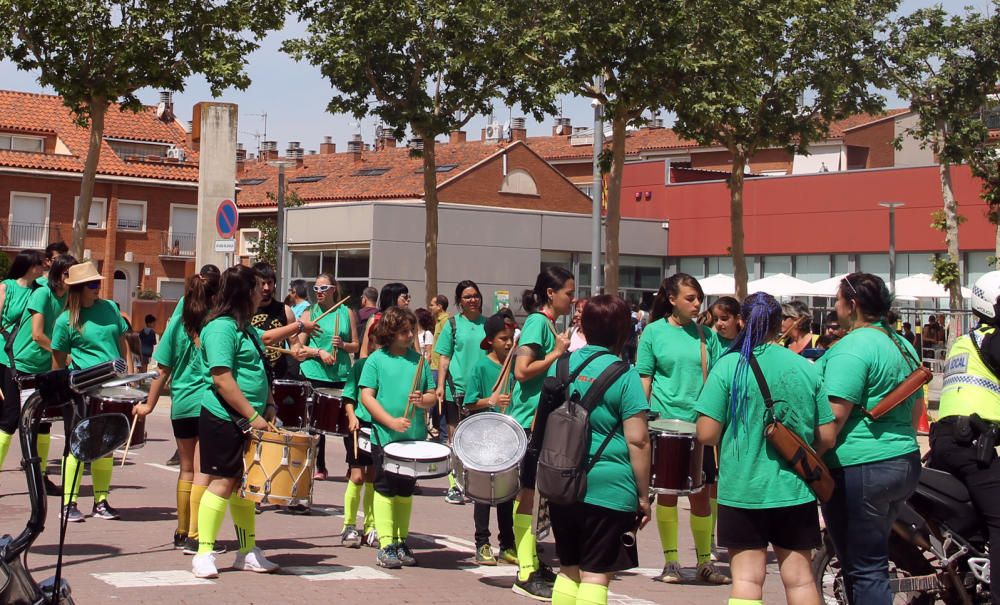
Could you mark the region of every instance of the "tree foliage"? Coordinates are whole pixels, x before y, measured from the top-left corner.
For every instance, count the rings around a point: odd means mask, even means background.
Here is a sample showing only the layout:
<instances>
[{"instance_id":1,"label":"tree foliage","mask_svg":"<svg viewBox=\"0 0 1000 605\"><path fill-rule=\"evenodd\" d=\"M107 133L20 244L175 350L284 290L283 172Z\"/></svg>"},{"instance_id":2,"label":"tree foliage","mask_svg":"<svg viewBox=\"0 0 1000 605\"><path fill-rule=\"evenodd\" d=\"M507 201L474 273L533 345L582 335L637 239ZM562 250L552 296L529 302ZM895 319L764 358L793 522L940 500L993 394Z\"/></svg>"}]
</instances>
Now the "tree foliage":
<instances>
[{"instance_id":1,"label":"tree foliage","mask_svg":"<svg viewBox=\"0 0 1000 605\"><path fill-rule=\"evenodd\" d=\"M257 230L259 234L257 242L252 251L252 256L259 262L265 262L274 267L279 266L278 251L278 234L276 217L271 218L264 218L256 220L251 223L251 228ZM285 201L285 207L290 208L304 205L305 203L294 190L286 190ZM277 203L275 194L267 191L266 198Z\"/></svg>"},{"instance_id":2,"label":"tree foliage","mask_svg":"<svg viewBox=\"0 0 1000 605\"><path fill-rule=\"evenodd\" d=\"M884 98L873 89L881 82L880 59L882 52L880 40L889 13L896 8L897 0L702 0L685 4L681 22L685 24L685 63L677 94L675 130L703 145L722 145L733 156L729 184L731 195L731 249L738 297L746 296L748 275L745 262L742 193L745 167L756 152L768 148L784 148L793 153L807 153L810 144L826 137L830 123L859 112L877 112L884 107Z\"/></svg>"},{"instance_id":3,"label":"tree foliage","mask_svg":"<svg viewBox=\"0 0 1000 605\"><path fill-rule=\"evenodd\" d=\"M283 0L173 0L169 2L142 0L0 0L0 56L8 56L21 70L39 70L39 84L53 88L75 114L82 126L90 125L91 131L82 185L74 223L73 254L81 258L103 135L104 116L110 104L119 104L123 110L140 110L141 102L135 93L145 87L182 91L187 77L202 73L216 96L229 87L246 88L250 81L243 69L249 55L266 32L282 26L285 8Z\"/></svg>"}]
</instances>

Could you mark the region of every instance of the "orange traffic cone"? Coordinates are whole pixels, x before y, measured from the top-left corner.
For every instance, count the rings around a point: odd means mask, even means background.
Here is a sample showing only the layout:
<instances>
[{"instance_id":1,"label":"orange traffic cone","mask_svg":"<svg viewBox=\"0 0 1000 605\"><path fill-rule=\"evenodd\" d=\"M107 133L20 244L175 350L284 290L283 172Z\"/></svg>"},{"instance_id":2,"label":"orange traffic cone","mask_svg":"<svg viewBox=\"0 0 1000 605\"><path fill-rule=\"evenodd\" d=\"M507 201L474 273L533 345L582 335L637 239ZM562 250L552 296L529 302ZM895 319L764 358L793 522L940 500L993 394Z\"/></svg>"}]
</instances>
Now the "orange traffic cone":
<instances>
[{"instance_id":1,"label":"orange traffic cone","mask_svg":"<svg viewBox=\"0 0 1000 605\"><path fill-rule=\"evenodd\" d=\"M927 412L928 410L927 400L929 393L929 389L927 385L924 385L923 389L924 395L924 399L922 405L921 415L918 423L917 432L920 435L929 435L930 430L930 426Z\"/></svg>"}]
</instances>

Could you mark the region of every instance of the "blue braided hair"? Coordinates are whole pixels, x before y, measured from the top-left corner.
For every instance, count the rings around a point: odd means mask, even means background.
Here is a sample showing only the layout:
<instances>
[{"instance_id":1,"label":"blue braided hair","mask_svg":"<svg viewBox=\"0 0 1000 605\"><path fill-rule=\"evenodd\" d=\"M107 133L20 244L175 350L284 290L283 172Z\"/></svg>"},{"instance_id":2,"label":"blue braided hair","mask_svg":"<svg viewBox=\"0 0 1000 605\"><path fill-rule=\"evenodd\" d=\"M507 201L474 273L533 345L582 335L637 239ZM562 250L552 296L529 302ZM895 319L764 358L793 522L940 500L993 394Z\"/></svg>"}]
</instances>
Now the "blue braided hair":
<instances>
[{"instance_id":1,"label":"blue braided hair","mask_svg":"<svg viewBox=\"0 0 1000 605\"><path fill-rule=\"evenodd\" d=\"M740 313L745 325L730 347L730 351L738 352L740 356L733 379L729 405L729 415L735 431L734 436L738 439L740 429L747 427L748 419L749 382L748 378L750 357L756 348L770 341L775 330L780 329L782 308L775 298L765 292L758 292L748 296L742 304Z\"/></svg>"}]
</instances>

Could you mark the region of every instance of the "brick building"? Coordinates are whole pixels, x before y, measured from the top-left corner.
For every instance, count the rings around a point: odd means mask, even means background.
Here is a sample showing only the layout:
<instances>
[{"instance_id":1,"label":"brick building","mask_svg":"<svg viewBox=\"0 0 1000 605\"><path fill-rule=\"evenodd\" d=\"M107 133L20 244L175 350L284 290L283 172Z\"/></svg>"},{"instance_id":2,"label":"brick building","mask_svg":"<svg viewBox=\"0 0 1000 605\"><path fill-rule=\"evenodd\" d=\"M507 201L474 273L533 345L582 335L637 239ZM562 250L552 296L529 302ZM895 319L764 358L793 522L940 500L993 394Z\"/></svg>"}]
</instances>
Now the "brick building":
<instances>
[{"instance_id":1,"label":"brick building","mask_svg":"<svg viewBox=\"0 0 1000 605\"><path fill-rule=\"evenodd\" d=\"M83 255L96 262L105 279L101 296L114 299L127 312L140 292L151 291L171 301L183 294L183 280L193 264L197 209L198 159L183 125L175 118L169 93L164 93L159 106L146 106L136 113L109 108ZM9 254L25 248L44 248L50 241L72 242L72 225L91 131L78 125L58 96L0 90L0 249Z\"/></svg>"}]
</instances>

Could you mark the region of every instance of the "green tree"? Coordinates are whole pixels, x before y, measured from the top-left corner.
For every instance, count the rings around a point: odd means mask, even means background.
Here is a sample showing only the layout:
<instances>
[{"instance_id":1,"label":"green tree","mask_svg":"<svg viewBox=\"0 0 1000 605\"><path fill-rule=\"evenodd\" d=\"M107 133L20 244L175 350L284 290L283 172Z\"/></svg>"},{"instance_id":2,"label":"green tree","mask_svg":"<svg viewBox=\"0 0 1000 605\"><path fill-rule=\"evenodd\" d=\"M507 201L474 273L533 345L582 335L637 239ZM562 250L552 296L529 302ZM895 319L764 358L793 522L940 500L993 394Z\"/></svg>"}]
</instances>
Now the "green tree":
<instances>
[{"instance_id":1,"label":"green tree","mask_svg":"<svg viewBox=\"0 0 1000 605\"><path fill-rule=\"evenodd\" d=\"M142 105L135 92L147 87L176 91L183 90L186 77L201 73L207 80L214 95L231 86L243 89L251 82L243 70L247 55L258 47L257 42L268 31L283 26L284 0L217 0L209 3L198 0L173 0L169 2L142 0L0 0L0 56L9 56L20 70L39 70L39 84L53 88L75 114L81 127L90 125L89 142L73 230L72 254L81 259L103 136L105 116L109 107L117 103L122 110L139 110Z\"/></svg>"},{"instance_id":2,"label":"green tree","mask_svg":"<svg viewBox=\"0 0 1000 605\"><path fill-rule=\"evenodd\" d=\"M916 11L900 19L890 33L887 71L899 95L908 100L917 117L917 125L907 131L935 154L938 164L943 206L943 228L948 258L935 260L934 279L948 289L951 309L962 308L959 232L961 219L953 190L951 168L953 164L967 162L980 169L980 176L988 176L988 162L983 163L985 156L977 152L984 147L988 133L981 114L990 93L995 92L1000 68L1000 17L986 18L970 9L965 15L949 15L941 5ZM1000 7L1000 2L994 1L994 16Z\"/></svg>"},{"instance_id":3,"label":"green tree","mask_svg":"<svg viewBox=\"0 0 1000 605\"><path fill-rule=\"evenodd\" d=\"M256 220L251 223L251 228L257 230L259 234L257 242L253 250L253 255L257 262L265 262L274 267L278 267L278 250L277 246L278 240L277 219L275 217ZM304 205L305 203L294 190L286 190L285 207L290 208ZM277 204L277 198L275 194L267 191L266 197Z\"/></svg>"},{"instance_id":4,"label":"green tree","mask_svg":"<svg viewBox=\"0 0 1000 605\"><path fill-rule=\"evenodd\" d=\"M359 118L373 114L389 127L397 140L405 138L407 130L422 141L422 150L416 151L422 159L425 212L425 289L428 300L437 293L438 203L436 165L436 137L461 128L475 115L491 113L494 101L523 73L520 32L516 32L517 12L498 0L344 0L334 3L323 0L295 0L300 18L307 23L307 37L287 41L282 48L292 56L318 66L335 90L327 109L333 113L347 113Z\"/></svg>"},{"instance_id":5,"label":"green tree","mask_svg":"<svg viewBox=\"0 0 1000 605\"><path fill-rule=\"evenodd\" d=\"M871 86L879 81L880 33L897 0L700 0L684 4L682 22L686 25L685 44L686 62L677 97L675 130L703 145L721 145L733 156L728 184L730 192L731 250L738 298L746 297L748 276L744 250L743 201L744 172L755 153L767 148L785 148L791 153L808 153L809 144L826 137L831 122L855 113L880 111L885 101Z\"/></svg>"}]
</instances>

